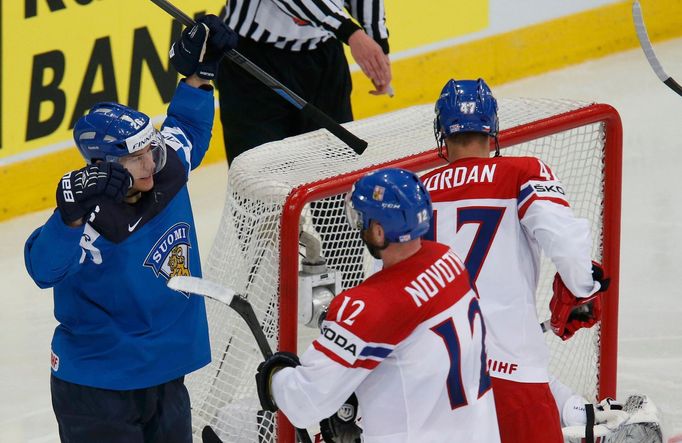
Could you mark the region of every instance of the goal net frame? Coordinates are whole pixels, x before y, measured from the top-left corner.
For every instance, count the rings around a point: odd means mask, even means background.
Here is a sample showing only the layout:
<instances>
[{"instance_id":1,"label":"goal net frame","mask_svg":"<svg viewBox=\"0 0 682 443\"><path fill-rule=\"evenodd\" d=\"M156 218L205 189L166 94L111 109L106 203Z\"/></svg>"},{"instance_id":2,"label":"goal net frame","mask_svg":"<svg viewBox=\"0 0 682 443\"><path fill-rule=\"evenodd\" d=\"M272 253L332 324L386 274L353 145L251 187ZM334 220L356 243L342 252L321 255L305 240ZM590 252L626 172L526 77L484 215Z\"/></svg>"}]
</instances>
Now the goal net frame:
<instances>
[{"instance_id":1,"label":"goal net frame","mask_svg":"<svg viewBox=\"0 0 682 443\"><path fill-rule=\"evenodd\" d=\"M343 215L343 196L363 174L382 167L400 167L421 173L445 164L438 154L432 130L433 106L421 105L346 124L347 128L370 143L361 158L323 129L263 145L239 156L230 168L223 217L206 264L202 262L206 278L231 288L249 300L273 350L300 352L320 331L299 324L299 276L302 252L315 254L299 241L300 232L318 238L329 270L340 275L345 288L355 285L371 272L372 262L355 231L350 230ZM606 396L615 397L616 389L621 191L622 129L619 113L609 105L557 99L504 99L498 100L501 131L498 139L503 155L530 155L542 158L562 180L577 216L590 220L594 238L593 259L601 261L612 282L605 296L601 323L588 330L582 330L565 343L550 332L544 336L551 349L550 373L593 402ZM204 425L212 426L224 441L294 443L294 430L282 413L261 412L252 377L261 358L252 335L241 319L223 304L206 299L213 363L190 375L186 382L191 395L194 433L199 435ZM542 258L537 299L539 320L549 317L548 305L554 268L549 260Z\"/></svg>"},{"instance_id":2,"label":"goal net frame","mask_svg":"<svg viewBox=\"0 0 682 443\"><path fill-rule=\"evenodd\" d=\"M601 340L599 374L599 398L615 397L617 370L617 336L619 277L622 146L622 124L618 113L612 106L604 104L594 104L584 108L504 130L499 133L499 144L502 151L506 148L559 132L594 123L605 124L604 157L604 206L602 214L603 232L602 240L603 248L602 264L611 279L608 297L604 297L604 306L601 323ZM444 164L435 147L434 150L370 167L335 177L321 180L295 188L286 199L281 222L280 257L292 257L298 254L299 218L307 203L349 191L353 183L366 173L372 170L388 167L404 168L419 173ZM297 353L298 280L299 262L294 260L280 260L279 266L280 274L279 349ZM294 442L293 428L282 414L278 412L278 442Z\"/></svg>"}]
</instances>

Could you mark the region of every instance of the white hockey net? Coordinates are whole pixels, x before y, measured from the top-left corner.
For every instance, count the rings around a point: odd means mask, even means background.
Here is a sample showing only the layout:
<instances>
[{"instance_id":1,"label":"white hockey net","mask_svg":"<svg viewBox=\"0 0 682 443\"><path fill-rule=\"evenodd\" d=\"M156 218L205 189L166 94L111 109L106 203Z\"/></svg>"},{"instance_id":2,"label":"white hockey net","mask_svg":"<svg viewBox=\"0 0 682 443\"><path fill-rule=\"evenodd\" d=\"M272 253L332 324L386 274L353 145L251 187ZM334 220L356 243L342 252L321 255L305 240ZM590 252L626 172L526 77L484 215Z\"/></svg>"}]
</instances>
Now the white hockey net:
<instances>
[{"instance_id":1,"label":"white hockey net","mask_svg":"<svg viewBox=\"0 0 682 443\"><path fill-rule=\"evenodd\" d=\"M267 144L239 156L230 169L227 194L221 225L205 268L205 278L219 282L246 296L251 303L273 347L292 349L297 340L300 353L317 334L316 330L296 325L297 275L300 258L298 242L299 226L319 238L328 267L342 272L344 288L360 283L372 265L357 234L347 227L343 210L343 197L359 172L388 163L424 172L438 164L432 127L433 106L423 105L347 124L347 128L370 143L366 152L360 157L326 131L318 131ZM505 156L530 155L544 159L563 182L574 211L591 222L595 240L593 257L602 261L602 249L618 252L618 244L604 245L604 239L609 239L603 222L620 214L605 214L605 163L611 149L617 149L616 163L620 163L620 146L608 146L607 132L615 125L595 118L593 114L616 112L609 107L563 100L501 99L499 115L502 132L500 142ZM225 442L293 441L291 433L269 413L261 414L254 382L255 368L263 360L244 321L227 306L207 299L213 363L187 378L192 400L194 433L198 436L205 425L210 425ZM589 398L597 397L600 387L599 372L604 364L604 335L616 333L615 328L595 328L581 331L571 340L565 343L546 333L552 352L551 372L562 381ZM543 263L538 294L538 310L541 321L549 317L548 306L554 269L550 263ZM608 357L610 366L615 369L615 357Z\"/></svg>"}]
</instances>

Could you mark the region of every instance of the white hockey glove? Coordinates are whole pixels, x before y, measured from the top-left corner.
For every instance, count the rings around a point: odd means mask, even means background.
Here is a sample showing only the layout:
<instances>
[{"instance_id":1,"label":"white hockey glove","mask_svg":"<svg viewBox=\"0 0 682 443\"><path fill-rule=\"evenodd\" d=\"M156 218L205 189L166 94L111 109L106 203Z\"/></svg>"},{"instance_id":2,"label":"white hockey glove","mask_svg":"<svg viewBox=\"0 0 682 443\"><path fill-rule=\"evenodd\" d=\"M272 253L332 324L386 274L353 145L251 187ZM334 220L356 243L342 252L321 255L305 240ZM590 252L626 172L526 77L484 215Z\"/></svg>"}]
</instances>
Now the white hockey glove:
<instances>
[{"instance_id":1,"label":"white hockey glove","mask_svg":"<svg viewBox=\"0 0 682 443\"><path fill-rule=\"evenodd\" d=\"M564 439L566 443L593 443L597 441L604 443L662 443L663 438L658 415L658 410L646 395L630 395L624 405L611 399L605 399L596 406L587 404L587 423L568 426L563 428ZM580 417L580 412L575 410L575 417ZM592 420L590 416L590 408L594 411Z\"/></svg>"}]
</instances>

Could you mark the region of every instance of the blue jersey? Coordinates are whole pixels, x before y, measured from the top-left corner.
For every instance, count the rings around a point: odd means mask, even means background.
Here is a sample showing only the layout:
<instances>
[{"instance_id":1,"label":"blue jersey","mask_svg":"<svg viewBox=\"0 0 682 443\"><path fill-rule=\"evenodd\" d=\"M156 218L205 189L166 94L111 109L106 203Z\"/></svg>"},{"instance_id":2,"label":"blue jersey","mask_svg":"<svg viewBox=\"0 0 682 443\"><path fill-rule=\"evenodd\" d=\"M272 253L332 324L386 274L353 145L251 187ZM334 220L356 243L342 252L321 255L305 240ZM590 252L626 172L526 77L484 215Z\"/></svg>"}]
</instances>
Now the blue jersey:
<instances>
[{"instance_id":1,"label":"blue jersey","mask_svg":"<svg viewBox=\"0 0 682 443\"><path fill-rule=\"evenodd\" d=\"M58 210L30 236L25 245L25 261L28 272L40 288L54 287L54 313L59 323L53 336L51 365L53 376L69 382L103 389L126 390L155 386L184 375L205 365L211 360L204 300L200 297L176 292L167 288L167 280L174 275L201 276L200 259L194 221L186 183L189 171L199 165L208 147L214 114L214 93L180 83L168 109L168 116L161 130L167 146L167 163L154 177L154 188L133 204L102 199L83 226L73 228L65 225Z\"/></svg>"}]
</instances>

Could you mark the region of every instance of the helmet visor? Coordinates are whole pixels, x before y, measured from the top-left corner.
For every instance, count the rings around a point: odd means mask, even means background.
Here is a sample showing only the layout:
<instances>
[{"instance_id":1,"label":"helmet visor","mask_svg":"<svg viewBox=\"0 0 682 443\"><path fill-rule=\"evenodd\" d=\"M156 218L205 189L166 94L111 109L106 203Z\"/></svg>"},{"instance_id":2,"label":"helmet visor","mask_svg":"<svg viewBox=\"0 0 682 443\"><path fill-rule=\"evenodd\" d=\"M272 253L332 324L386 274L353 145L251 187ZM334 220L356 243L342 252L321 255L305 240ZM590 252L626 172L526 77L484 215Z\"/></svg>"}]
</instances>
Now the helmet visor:
<instances>
[{"instance_id":1,"label":"helmet visor","mask_svg":"<svg viewBox=\"0 0 682 443\"><path fill-rule=\"evenodd\" d=\"M153 159L155 164L154 175L162 170L166 163L167 154L166 147L163 137L157 130L153 139L151 143L151 151Z\"/></svg>"},{"instance_id":2,"label":"helmet visor","mask_svg":"<svg viewBox=\"0 0 682 443\"><path fill-rule=\"evenodd\" d=\"M356 230L362 230L363 224L362 213L361 213L355 209L351 197L352 197L353 189L346 194L345 199L345 211L347 222L351 229Z\"/></svg>"},{"instance_id":3,"label":"helmet visor","mask_svg":"<svg viewBox=\"0 0 682 443\"><path fill-rule=\"evenodd\" d=\"M120 157L107 156L107 160L119 162L131 172L136 171L149 170L149 166L150 159L153 163L153 169L152 174L155 174L162 170L165 165L167 156L165 143L162 135L155 128L153 135L148 145L135 153Z\"/></svg>"}]
</instances>

